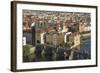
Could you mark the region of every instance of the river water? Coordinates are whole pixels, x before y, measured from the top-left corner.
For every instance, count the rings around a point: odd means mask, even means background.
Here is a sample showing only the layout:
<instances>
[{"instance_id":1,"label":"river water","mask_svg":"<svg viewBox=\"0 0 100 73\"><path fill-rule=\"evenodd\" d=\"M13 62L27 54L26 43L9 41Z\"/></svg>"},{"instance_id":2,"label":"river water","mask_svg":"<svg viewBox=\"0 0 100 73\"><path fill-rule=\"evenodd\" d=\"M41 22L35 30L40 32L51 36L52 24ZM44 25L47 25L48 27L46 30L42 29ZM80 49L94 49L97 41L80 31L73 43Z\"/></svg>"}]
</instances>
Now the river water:
<instances>
[{"instance_id":1,"label":"river water","mask_svg":"<svg viewBox=\"0 0 100 73\"><path fill-rule=\"evenodd\" d=\"M73 56L74 54L73 58L74 60L87 59L91 59L91 39L89 38L80 44L80 50L78 52L74 52L74 53Z\"/></svg>"}]
</instances>

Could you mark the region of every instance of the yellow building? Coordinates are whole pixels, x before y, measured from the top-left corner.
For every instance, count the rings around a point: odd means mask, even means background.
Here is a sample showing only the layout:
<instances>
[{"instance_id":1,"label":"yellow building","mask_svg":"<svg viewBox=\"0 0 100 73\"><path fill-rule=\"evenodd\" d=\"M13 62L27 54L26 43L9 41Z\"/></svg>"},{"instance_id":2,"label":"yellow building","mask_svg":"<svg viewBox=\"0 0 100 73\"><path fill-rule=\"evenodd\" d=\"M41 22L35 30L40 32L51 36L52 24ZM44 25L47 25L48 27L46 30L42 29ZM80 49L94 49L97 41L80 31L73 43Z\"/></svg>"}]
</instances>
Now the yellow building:
<instances>
[{"instance_id":1,"label":"yellow building","mask_svg":"<svg viewBox=\"0 0 100 73\"><path fill-rule=\"evenodd\" d=\"M84 30L85 26L83 22L80 22L79 25L79 31L80 33L84 32Z\"/></svg>"},{"instance_id":2,"label":"yellow building","mask_svg":"<svg viewBox=\"0 0 100 73\"><path fill-rule=\"evenodd\" d=\"M73 33L74 35L73 39L74 37L73 41L74 39L74 45L70 48L78 47L79 49L80 41L80 34L77 32Z\"/></svg>"}]
</instances>

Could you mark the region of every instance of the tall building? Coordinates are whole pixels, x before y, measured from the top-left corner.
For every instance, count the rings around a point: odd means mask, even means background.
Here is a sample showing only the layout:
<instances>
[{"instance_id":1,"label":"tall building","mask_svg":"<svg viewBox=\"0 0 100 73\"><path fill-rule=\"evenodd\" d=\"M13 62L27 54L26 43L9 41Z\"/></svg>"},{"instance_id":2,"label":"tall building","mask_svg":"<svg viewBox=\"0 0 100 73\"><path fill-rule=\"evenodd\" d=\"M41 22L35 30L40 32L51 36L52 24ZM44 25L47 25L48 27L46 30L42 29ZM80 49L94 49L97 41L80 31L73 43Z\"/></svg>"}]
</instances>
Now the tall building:
<instances>
[{"instance_id":1,"label":"tall building","mask_svg":"<svg viewBox=\"0 0 100 73\"><path fill-rule=\"evenodd\" d=\"M78 48L76 47L80 46L80 36L79 32L76 32L72 33L68 36L67 37L68 42L67 42L70 48Z\"/></svg>"}]
</instances>

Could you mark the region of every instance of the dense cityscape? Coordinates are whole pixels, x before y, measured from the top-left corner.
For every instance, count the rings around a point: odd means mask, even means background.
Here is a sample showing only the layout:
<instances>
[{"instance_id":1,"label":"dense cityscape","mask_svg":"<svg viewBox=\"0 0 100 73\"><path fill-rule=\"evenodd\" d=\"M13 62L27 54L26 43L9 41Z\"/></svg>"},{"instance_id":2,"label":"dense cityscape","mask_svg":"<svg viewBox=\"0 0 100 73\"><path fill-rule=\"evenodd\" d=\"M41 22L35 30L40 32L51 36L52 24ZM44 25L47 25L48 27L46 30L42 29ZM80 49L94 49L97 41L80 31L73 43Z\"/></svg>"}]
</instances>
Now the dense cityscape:
<instances>
[{"instance_id":1,"label":"dense cityscape","mask_svg":"<svg viewBox=\"0 0 100 73\"><path fill-rule=\"evenodd\" d=\"M72 12L68 12L50 11L41 11L27 10L23 10L23 62L34 62L49 61L74 60L78 60L91 59L91 36L91 17L90 13L86 13Z\"/></svg>"}]
</instances>

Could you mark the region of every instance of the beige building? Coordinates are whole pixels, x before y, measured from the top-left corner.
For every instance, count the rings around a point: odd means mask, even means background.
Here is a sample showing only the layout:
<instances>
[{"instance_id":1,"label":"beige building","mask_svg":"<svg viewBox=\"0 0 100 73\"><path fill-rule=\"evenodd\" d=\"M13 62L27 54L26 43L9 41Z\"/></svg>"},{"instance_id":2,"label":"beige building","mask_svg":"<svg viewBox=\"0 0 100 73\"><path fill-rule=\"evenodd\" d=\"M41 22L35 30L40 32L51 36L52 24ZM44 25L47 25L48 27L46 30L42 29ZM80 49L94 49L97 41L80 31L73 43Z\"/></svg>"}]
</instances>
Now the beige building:
<instances>
[{"instance_id":1,"label":"beige building","mask_svg":"<svg viewBox=\"0 0 100 73\"><path fill-rule=\"evenodd\" d=\"M85 26L83 22L80 22L79 25L79 32L81 32L79 33L84 32L84 30Z\"/></svg>"},{"instance_id":2,"label":"beige building","mask_svg":"<svg viewBox=\"0 0 100 73\"><path fill-rule=\"evenodd\" d=\"M78 47L76 48L81 48L79 47L80 45L80 34L77 32L73 33L74 35L74 45L70 48Z\"/></svg>"}]
</instances>

